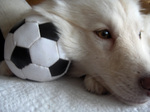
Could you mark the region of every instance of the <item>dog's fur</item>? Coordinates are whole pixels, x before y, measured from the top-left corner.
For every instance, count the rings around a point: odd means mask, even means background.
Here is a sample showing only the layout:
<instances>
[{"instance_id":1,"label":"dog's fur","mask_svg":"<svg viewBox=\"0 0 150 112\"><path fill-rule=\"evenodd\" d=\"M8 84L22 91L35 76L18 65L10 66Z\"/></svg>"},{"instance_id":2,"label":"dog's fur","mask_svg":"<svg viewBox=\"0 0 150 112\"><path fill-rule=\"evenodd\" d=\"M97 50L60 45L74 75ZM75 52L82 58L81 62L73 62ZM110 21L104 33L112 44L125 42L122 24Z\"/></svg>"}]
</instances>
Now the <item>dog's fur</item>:
<instances>
[{"instance_id":1,"label":"dog's fur","mask_svg":"<svg viewBox=\"0 0 150 112\"><path fill-rule=\"evenodd\" d=\"M150 23L150 18L148 15L146 16L140 13L140 8L138 0L47 0L39 5L35 7L35 10L48 18L53 21L58 28L61 36L61 42L70 59L71 59L73 63L71 68L68 74L73 76L80 77L86 75L84 82L87 90L100 94L106 93L108 91L113 94L121 100L127 103L137 104L146 102L149 99L145 91L139 86L138 81L142 77L150 76L150 59L148 42L150 37L149 33L150 29L148 26L148 19ZM99 37L94 31L100 31L106 29L110 32L112 38L108 39L104 39ZM1 64L2 68L1 72L9 72L4 62ZM142 36L140 39L139 33L142 32Z\"/></svg>"}]
</instances>

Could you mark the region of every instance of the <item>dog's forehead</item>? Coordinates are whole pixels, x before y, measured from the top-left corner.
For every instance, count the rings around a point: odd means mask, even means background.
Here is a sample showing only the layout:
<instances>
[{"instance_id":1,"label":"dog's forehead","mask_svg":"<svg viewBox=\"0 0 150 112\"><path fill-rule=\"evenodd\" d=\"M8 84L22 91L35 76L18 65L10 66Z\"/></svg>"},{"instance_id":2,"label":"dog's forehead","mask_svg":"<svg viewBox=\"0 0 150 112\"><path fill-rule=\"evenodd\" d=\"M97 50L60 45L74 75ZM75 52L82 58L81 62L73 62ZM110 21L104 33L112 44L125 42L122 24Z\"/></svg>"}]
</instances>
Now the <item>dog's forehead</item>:
<instances>
[{"instance_id":1,"label":"dog's forehead","mask_svg":"<svg viewBox=\"0 0 150 112\"><path fill-rule=\"evenodd\" d=\"M47 0L43 6L41 5L45 10L51 13L52 12L57 15L70 22L71 23L76 24L76 26L79 26L88 30L94 30L100 28L100 24L102 23L106 25L114 24L118 24L118 23L123 25L125 21L127 24L127 20L130 20L130 22L137 22L139 19L140 13L139 15L138 9L139 11L138 0Z\"/></svg>"},{"instance_id":2,"label":"dog's forehead","mask_svg":"<svg viewBox=\"0 0 150 112\"><path fill-rule=\"evenodd\" d=\"M111 25L111 23L113 28L114 26L112 25L120 23L119 24L119 26L120 28L122 24L123 26L126 21L126 24L128 19L131 22L137 22L139 19L140 14L139 13L139 9L138 0L79 0L81 1L76 1L72 2L71 0L68 5L72 7L69 7L70 13L72 16L73 17L71 21L74 21L75 19L75 23L76 23L79 25L86 26L84 27L89 29L90 30L93 30L100 27L99 24L103 23L106 25ZM134 19L133 17L134 15ZM92 28L90 29L88 28Z\"/></svg>"},{"instance_id":3,"label":"dog's forehead","mask_svg":"<svg viewBox=\"0 0 150 112\"><path fill-rule=\"evenodd\" d=\"M89 23L88 23L91 29L93 25L93 28L97 27L98 28L100 23L102 23L108 26L112 25L112 27L116 26L118 24L120 28L121 26L121 24L123 28L125 24L124 23L131 25L131 23L135 25L136 24L140 23L140 16L139 9L138 0L93 0L92 2L88 1L87 4L88 5L84 5L86 4L85 2L82 8L81 7L82 11L84 11L85 15L85 19L87 18L90 20ZM86 20L85 22L87 22Z\"/></svg>"}]
</instances>

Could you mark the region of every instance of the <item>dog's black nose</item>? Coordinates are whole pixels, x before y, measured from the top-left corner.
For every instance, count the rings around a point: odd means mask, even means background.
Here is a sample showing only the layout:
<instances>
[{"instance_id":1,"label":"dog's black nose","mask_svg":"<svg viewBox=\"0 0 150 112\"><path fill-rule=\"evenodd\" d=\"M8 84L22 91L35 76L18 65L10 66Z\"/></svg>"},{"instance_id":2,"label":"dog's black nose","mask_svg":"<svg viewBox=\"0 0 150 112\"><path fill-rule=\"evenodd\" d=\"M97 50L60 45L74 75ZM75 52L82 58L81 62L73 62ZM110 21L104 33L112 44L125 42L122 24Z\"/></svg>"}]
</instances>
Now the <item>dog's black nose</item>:
<instances>
[{"instance_id":1,"label":"dog's black nose","mask_svg":"<svg viewBox=\"0 0 150 112\"><path fill-rule=\"evenodd\" d=\"M140 85L141 85L143 89L148 90L150 93L150 77L143 77L145 78L141 78L140 81Z\"/></svg>"}]
</instances>

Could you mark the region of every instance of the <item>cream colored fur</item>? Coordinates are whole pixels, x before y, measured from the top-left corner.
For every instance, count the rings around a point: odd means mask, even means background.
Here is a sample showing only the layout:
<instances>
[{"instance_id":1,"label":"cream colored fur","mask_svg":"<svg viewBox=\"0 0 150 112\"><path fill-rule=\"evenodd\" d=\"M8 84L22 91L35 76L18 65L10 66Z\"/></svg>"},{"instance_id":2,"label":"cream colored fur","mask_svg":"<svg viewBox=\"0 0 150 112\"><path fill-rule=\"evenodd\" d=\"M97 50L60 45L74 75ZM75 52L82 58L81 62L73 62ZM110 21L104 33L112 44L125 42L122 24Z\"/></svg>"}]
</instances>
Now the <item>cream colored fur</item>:
<instances>
[{"instance_id":1,"label":"cream colored fur","mask_svg":"<svg viewBox=\"0 0 150 112\"><path fill-rule=\"evenodd\" d=\"M34 7L35 10L44 16L45 16L54 22L59 29L61 36L61 42L70 59L72 60L73 64L71 69L68 74L74 76L78 77L86 75L84 82L87 90L100 94L106 93L108 91L110 92L124 102L133 104L137 104L146 102L149 98L144 90L139 86L138 81L141 77L150 76L150 51L149 47L150 29L150 17L147 15L143 15L139 12L140 8L138 0L46 0L44 3L38 6ZM112 39L103 39L98 37L93 31L107 29L111 33ZM139 33L142 30L142 36L140 40ZM5 67L4 71L7 71Z\"/></svg>"}]
</instances>

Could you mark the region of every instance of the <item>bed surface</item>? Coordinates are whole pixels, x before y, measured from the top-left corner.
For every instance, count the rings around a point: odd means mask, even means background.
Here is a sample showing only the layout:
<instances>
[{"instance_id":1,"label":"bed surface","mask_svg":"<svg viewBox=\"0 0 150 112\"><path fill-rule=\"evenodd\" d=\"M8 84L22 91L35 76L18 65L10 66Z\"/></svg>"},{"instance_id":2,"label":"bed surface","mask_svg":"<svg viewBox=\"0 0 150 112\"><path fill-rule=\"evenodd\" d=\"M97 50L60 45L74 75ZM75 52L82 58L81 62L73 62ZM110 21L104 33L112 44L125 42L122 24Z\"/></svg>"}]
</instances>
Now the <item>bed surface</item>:
<instances>
[{"instance_id":1,"label":"bed surface","mask_svg":"<svg viewBox=\"0 0 150 112\"><path fill-rule=\"evenodd\" d=\"M37 82L28 81L19 79L20 78L12 77L0 76L0 112L150 112L150 103L142 104L144 105L130 106L126 105L122 103L112 96L110 95L104 96L100 96L87 92L84 87L81 79L79 79L68 77L64 77L54 81L41 83Z\"/></svg>"}]
</instances>

